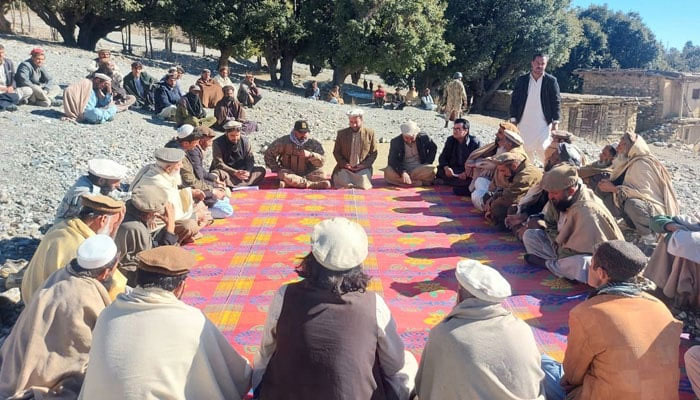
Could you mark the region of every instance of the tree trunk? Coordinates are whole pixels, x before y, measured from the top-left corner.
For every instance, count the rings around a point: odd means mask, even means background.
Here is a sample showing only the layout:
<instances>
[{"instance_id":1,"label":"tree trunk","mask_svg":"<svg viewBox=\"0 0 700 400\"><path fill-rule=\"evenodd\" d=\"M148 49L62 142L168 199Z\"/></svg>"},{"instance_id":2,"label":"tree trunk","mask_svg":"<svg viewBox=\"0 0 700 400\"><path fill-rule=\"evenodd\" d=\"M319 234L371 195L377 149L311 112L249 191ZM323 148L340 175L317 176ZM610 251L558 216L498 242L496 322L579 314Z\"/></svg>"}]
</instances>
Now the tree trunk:
<instances>
[{"instance_id":1,"label":"tree trunk","mask_svg":"<svg viewBox=\"0 0 700 400\"><path fill-rule=\"evenodd\" d=\"M0 0L0 33L12 34L13 32L11 22L5 18L5 14L9 8L10 1L6 0Z\"/></svg>"},{"instance_id":2,"label":"tree trunk","mask_svg":"<svg viewBox=\"0 0 700 400\"><path fill-rule=\"evenodd\" d=\"M194 35L190 34L187 36L189 37L190 51L194 53L198 52L197 51L197 46L198 46L196 37Z\"/></svg>"},{"instance_id":3,"label":"tree trunk","mask_svg":"<svg viewBox=\"0 0 700 400\"><path fill-rule=\"evenodd\" d=\"M71 47L77 47L77 42L74 35L75 31L75 26L68 26L60 25L58 26L54 26L54 29L58 32L62 39L65 45Z\"/></svg>"},{"instance_id":4,"label":"tree trunk","mask_svg":"<svg viewBox=\"0 0 700 400\"><path fill-rule=\"evenodd\" d=\"M148 45L148 37L146 25L144 22L143 26L144 38L145 56L145 57L150 58L149 56Z\"/></svg>"},{"instance_id":5,"label":"tree trunk","mask_svg":"<svg viewBox=\"0 0 700 400\"><path fill-rule=\"evenodd\" d=\"M346 67L338 66L334 68L333 73L333 84L336 85L342 85L349 74L349 72L344 68Z\"/></svg>"},{"instance_id":6,"label":"tree trunk","mask_svg":"<svg viewBox=\"0 0 700 400\"><path fill-rule=\"evenodd\" d=\"M233 56L233 47L228 45L224 45L219 47L220 55L220 57L218 61L218 66L219 68L224 67L228 67L229 63L229 58Z\"/></svg>"},{"instance_id":7,"label":"tree trunk","mask_svg":"<svg viewBox=\"0 0 700 400\"><path fill-rule=\"evenodd\" d=\"M361 77L361 73L362 72L358 71L351 74L351 79L352 83L356 85L358 84Z\"/></svg>"},{"instance_id":8,"label":"tree trunk","mask_svg":"<svg viewBox=\"0 0 700 400\"><path fill-rule=\"evenodd\" d=\"M106 19L96 15L92 14L84 17L78 25L79 29L77 41L77 46L82 49L92 51L94 51L98 41L103 38L105 38L108 34L121 28L120 23L117 21Z\"/></svg>"},{"instance_id":9,"label":"tree trunk","mask_svg":"<svg viewBox=\"0 0 700 400\"><path fill-rule=\"evenodd\" d=\"M484 111L486 105L490 100L503 82L513 76L514 71L514 67L508 67L505 72L504 72L499 76L490 84L488 88L483 94L483 96L475 97L474 104L473 102L472 110L476 112L480 112Z\"/></svg>"},{"instance_id":10,"label":"tree trunk","mask_svg":"<svg viewBox=\"0 0 700 400\"><path fill-rule=\"evenodd\" d=\"M277 65L279 58L275 55L267 54L266 53L265 58L270 76L271 82L276 85L280 82L277 76Z\"/></svg>"},{"instance_id":11,"label":"tree trunk","mask_svg":"<svg viewBox=\"0 0 700 400\"><path fill-rule=\"evenodd\" d=\"M280 61L280 78L285 88L289 88L293 87L292 78L293 70L294 56L291 55L287 55L282 57Z\"/></svg>"},{"instance_id":12,"label":"tree trunk","mask_svg":"<svg viewBox=\"0 0 700 400\"><path fill-rule=\"evenodd\" d=\"M128 42L127 53L131 55L132 54L133 54L132 42L131 29L131 23L127 28L127 34Z\"/></svg>"},{"instance_id":13,"label":"tree trunk","mask_svg":"<svg viewBox=\"0 0 700 400\"><path fill-rule=\"evenodd\" d=\"M148 45L150 48L150 57L153 58L154 58L153 44L152 41L152 27L150 23L148 25Z\"/></svg>"}]
</instances>

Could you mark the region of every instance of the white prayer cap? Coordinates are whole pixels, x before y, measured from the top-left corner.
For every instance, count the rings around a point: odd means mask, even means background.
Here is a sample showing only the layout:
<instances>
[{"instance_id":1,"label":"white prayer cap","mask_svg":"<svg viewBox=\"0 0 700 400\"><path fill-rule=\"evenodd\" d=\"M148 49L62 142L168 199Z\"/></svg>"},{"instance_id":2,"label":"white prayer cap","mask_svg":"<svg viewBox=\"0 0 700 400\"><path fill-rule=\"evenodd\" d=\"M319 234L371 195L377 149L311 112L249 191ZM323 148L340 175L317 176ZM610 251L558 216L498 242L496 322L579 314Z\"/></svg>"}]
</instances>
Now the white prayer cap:
<instances>
[{"instance_id":1,"label":"white prayer cap","mask_svg":"<svg viewBox=\"0 0 700 400\"><path fill-rule=\"evenodd\" d=\"M460 260L457 266L455 273L457 280L461 286L478 299L494 303L500 303L512 294L510 285L506 279L496 270L476 260L470 259Z\"/></svg>"},{"instance_id":2,"label":"white prayer cap","mask_svg":"<svg viewBox=\"0 0 700 400\"><path fill-rule=\"evenodd\" d=\"M94 76L94 78L97 78L106 81L111 81L112 79L112 78L105 74L101 73L95 73Z\"/></svg>"},{"instance_id":3,"label":"white prayer cap","mask_svg":"<svg viewBox=\"0 0 700 400\"><path fill-rule=\"evenodd\" d=\"M184 124L178 128L177 131L177 138L180 139L186 138L192 134L194 130L194 126L193 126L189 124Z\"/></svg>"},{"instance_id":4,"label":"white prayer cap","mask_svg":"<svg viewBox=\"0 0 700 400\"><path fill-rule=\"evenodd\" d=\"M414 137L419 133L420 129L417 123L411 120L408 120L408 121L400 125L400 130L402 135L412 137Z\"/></svg>"},{"instance_id":5,"label":"white prayer cap","mask_svg":"<svg viewBox=\"0 0 700 400\"><path fill-rule=\"evenodd\" d=\"M348 117L363 117L364 113L362 109L356 108L351 110L346 113Z\"/></svg>"},{"instance_id":6,"label":"white prayer cap","mask_svg":"<svg viewBox=\"0 0 700 400\"><path fill-rule=\"evenodd\" d=\"M326 268L333 271L343 271L351 269L361 264L366 258L368 254L368 238L366 233L362 227L357 223L341 217L335 217L337 218L327 219L315 225L311 237L312 254L319 263Z\"/></svg>"},{"instance_id":7,"label":"white prayer cap","mask_svg":"<svg viewBox=\"0 0 700 400\"><path fill-rule=\"evenodd\" d=\"M127 169L126 167L114 161L107 159L92 159L88 161L88 172L91 174L104 179L115 180L120 180L126 178Z\"/></svg>"},{"instance_id":8,"label":"white prayer cap","mask_svg":"<svg viewBox=\"0 0 700 400\"><path fill-rule=\"evenodd\" d=\"M110 236L102 234L97 234L86 239L78 248L76 257L79 266L84 269L91 270L103 267L117 256L117 248L113 240Z\"/></svg>"}]
</instances>

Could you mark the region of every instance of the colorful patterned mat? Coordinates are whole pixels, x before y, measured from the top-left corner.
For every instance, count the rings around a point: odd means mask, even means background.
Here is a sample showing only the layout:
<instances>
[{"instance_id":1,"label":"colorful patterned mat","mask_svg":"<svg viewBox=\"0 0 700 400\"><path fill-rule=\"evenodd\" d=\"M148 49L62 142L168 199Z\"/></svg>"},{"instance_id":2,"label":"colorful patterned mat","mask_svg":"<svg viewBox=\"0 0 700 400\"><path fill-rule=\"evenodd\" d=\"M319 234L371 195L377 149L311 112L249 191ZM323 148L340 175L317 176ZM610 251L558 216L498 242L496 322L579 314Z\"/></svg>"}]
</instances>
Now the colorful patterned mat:
<instances>
[{"instance_id":1,"label":"colorful patterned mat","mask_svg":"<svg viewBox=\"0 0 700 400\"><path fill-rule=\"evenodd\" d=\"M454 269L459 258L477 259L500 270L512 286L514 294L505 306L531 326L541 351L561 361L565 351L568 311L586 297L586 288L555 277L546 270L523 263L524 248L511 234L500 232L485 222L481 214L472 207L468 199L454 196L450 188L401 189L386 187L376 187L370 191L352 190L311 191L290 189L239 190L233 194L234 216L215 223L203 231L204 235L191 249L197 254L200 264L190 275L184 301L201 309L222 331L237 350L252 361L260 341L267 308L274 293L282 284L297 280L294 268L309 249L309 237L312 227L322 219L338 215L355 220L365 228L370 239L370 253L364 268L373 278L369 289L380 293L391 309L406 347L419 358L431 327L438 323L452 308L456 300ZM684 375L681 385L681 399L692 399L690 385Z\"/></svg>"}]
</instances>

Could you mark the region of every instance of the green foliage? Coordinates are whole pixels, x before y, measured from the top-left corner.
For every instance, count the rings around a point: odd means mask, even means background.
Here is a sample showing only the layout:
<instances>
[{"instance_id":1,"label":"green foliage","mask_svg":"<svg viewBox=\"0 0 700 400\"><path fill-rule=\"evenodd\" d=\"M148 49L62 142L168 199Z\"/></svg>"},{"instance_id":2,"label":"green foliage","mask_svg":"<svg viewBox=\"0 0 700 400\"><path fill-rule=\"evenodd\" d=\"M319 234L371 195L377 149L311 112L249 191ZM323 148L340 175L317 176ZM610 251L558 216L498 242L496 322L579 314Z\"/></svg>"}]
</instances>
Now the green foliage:
<instances>
[{"instance_id":1,"label":"green foliage","mask_svg":"<svg viewBox=\"0 0 700 400\"><path fill-rule=\"evenodd\" d=\"M675 48L670 48L664 55L664 60L669 69L682 72L700 72L700 46L695 46L692 41L687 41L681 51Z\"/></svg>"}]
</instances>

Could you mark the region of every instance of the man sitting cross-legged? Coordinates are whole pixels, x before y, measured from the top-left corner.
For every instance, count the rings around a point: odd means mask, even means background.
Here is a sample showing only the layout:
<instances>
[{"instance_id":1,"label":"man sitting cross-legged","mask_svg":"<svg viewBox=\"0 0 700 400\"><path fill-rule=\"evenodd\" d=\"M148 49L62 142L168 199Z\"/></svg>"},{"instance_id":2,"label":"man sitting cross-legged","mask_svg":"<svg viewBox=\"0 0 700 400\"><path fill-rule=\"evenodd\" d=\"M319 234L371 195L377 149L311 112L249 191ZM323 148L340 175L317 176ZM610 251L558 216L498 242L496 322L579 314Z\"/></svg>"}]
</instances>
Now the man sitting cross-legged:
<instances>
[{"instance_id":1,"label":"man sitting cross-legged","mask_svg":"<svg viewBox=\"0 0 700 400\"><path fill-rule=\"evenodd\" d=\"M300 120L295 122L294 128L290 134L277 139L269 147L265 153L265 162L267 167L278 175L280 188L288 187L297 188L328 189L332 186L322 169L325 159L322 144L315 139L308 136L310 131L307 121Z\"/></svg>"},{"instance_id":2,"label":"man sitting cross-legged","mask_svg":"<svg viewBox=\"0 0 700 400\"><path fill-rule=\"evenodd\" d=\"M435 178L436 167L432 165L436 157L437 146L427 134L420 131L419 125L410 120L400 125L401 134L391 140L388 158L388 165L384 171L385 181L390 184L404 187L415 186L432 185Z\"/></svg>"},{"instance_id":3,"label":"man sitting cross-legged","mask_svg":"<svg viewBox=\"0 0 700 400\"><path fill-rule=\"evenodd\" d=\"M372 166L378 154L374 130L363 126L363 111L359 109L353 109L347 113L349 121L349 127L337 132L333 154L337 163L332 175L333 184L338 188L351 188L370 189L372 185L370 180L373 172Z\"/></svg>"},{"instance_id":4,"label":"man sitting cross-legged","mask_svg":"<svg viewBox=\"0 0 700 400\"><path fill-rule=\"evenodd\" d=\"M471 153L481 146L479 139L469 133L470 126L468 121L462 118L455 120L453 127L453 135L447 138L443 149L438 159L439 161L437 172L438 183L453 186L455 194L460 195L469 195L469 186L473 177L468 176L468 171L466 171L465 164Z\"/></svg>"},{"instance_id":5,"label":"man sitting cross-legged","mask_svg":"<svg viewBox=\"0 0 700 400\"><path fill-rule=\"evenodd\" d=\"M230 120L223 125L225 133L217 138L213 142L213 158L210 168L210 172L214 173L218 176L220 181L225 183L227 187L252 186L256 186L264 179L266 172L265 168L254 165L254 158L252 152L252 148L249 139L241 134L242 123L234 120Z\"/></svg>"}]
</instances>

